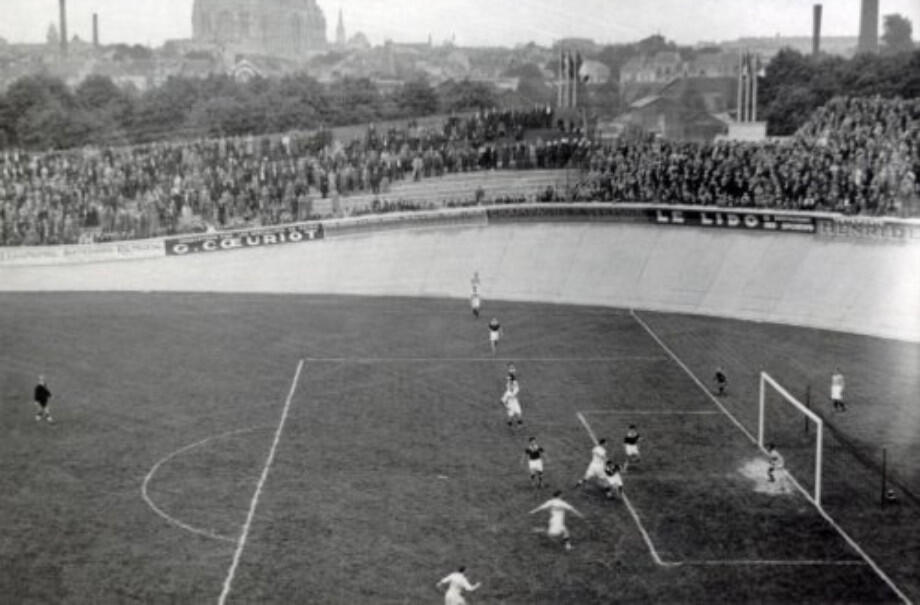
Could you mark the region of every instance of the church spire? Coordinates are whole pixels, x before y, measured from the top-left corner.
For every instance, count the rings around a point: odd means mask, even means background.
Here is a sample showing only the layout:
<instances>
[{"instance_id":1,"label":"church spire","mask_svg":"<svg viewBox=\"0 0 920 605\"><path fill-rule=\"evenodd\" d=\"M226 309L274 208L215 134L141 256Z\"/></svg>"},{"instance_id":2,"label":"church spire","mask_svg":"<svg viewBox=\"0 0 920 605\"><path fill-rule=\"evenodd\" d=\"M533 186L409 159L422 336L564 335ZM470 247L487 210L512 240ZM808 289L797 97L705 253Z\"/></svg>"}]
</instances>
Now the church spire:
<instances>
[{"instance_id":1,"label":"church spire","mask_svg":"<svg viewBox=\"0 0 920 605\"><path fill-rule=\"evenodd\" d=\"M338 22L336 32L336 45L339 47L344 47L346 44L346 35L343 17L342 9L340 7L338 15Z\"/></svg>"}]
</instances>

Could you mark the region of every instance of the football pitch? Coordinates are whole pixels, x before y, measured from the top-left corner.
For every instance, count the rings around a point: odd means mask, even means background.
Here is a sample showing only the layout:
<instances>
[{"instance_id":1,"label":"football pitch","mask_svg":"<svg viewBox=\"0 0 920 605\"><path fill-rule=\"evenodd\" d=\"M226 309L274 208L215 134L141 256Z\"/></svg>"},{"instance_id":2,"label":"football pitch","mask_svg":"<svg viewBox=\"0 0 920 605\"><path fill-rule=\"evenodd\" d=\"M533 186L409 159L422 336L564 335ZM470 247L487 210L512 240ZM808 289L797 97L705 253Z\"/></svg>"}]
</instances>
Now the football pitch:
<instances>
[{"instance_id":1,"label":"football pitch","mask_svg":"<svg viewBox=\"0 0 920 605\"><path fill-rule=\"evenodd\" d=\"M920 492L920 412L916 411L919 346L781 326L599 308L485 301L483 318L474 320L464 300L207 294L0 295L0 601L15 603L438 603L444 599L433 584L461 564L482 588L469 597L470 603L830 603L899 602L920 598L920 509L907 494L889 508L878 507L878 480L858 457L873 458L877 444L889 445L900 487ZM817 410L832 368L843 362L855 400L847 414L828 419L852 442L847 449L828 436L825 453L824 516L799 489L764 485L765 457L745 432L756 433L758 373L765 369L798 395L814 390ZM625 472L625 498L607 499L597 486L574 487L589 461L594 438L607 437L611 459L623 461L622 437L631 423L641 433L642 460ZM813 435L798 431L802 418L790 409L773 413L771 430L792 474L810 491ZM569 552L544 535L546 514L528 515L557 489L586 519L567 518L575 549ZM518 368L525 427L508 428L500 401L509 361ZM546 449L546 488L532 487L521 456L531 435ZM55 425L35 422L30 391L39 372L48 376ZM726 367L730 389L722 398L708 392L715 366ZM505 331L496 356L489 351L486 323L495 315Z\"/></svg>"}]
</instances>

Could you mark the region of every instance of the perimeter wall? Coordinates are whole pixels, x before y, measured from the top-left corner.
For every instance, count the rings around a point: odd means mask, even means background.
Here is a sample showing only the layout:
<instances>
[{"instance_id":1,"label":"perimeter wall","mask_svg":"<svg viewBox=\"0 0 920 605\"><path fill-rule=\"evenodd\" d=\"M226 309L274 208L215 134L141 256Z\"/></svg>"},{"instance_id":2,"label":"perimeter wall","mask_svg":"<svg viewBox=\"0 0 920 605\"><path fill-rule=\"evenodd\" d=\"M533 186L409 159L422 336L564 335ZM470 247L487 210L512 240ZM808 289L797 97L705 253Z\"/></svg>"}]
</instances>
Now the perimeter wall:
<instances>
[{"instance_id":1,"label":"perimeter wall","mask_svg":"<svg viewBox=\"0 0 920 605\"><path fill-rule=\"evenodd\" d=\"M920 342L920 221L854 218L823 214L759 212L696 207L596 204L502 206L375 216L115 244L34 248L0 248L0 291L167 291L304 293L468 297L473 271L480 273L483 298L585 304L691 313L808 326Z\"/></svg>"}]
</instances>

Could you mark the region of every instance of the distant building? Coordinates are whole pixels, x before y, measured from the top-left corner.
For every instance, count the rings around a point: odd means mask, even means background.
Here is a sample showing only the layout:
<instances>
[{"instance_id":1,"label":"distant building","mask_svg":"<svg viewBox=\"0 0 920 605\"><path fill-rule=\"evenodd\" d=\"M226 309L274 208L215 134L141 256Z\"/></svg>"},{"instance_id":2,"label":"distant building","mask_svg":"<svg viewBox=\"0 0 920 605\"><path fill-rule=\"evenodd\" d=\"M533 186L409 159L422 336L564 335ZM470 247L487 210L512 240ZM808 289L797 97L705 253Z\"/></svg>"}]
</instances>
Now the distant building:
<instances>
[{"instance_id":1,"label":"distant building","mask_svg":"<svg viewBox=\"0 0 920 605\"><path fill-rule=\"evenodd\" d=\"M327 46L325 16L315 0L261 0L254 2L247 0L195 0L193 7L193 38L197 41L215 44L233 53L283 57L297 60L306 58L308 54L325 50Z\"/></svg>"},{"instance_id":2,"label":"distant building","mask_svg":"<svg viewBox=\"0 0 920 605\"><path fill-rule=\"evenodd\" d=\"M624 129L638 128L668 139L690 141L711 141L717 136L727 134L730 112L735 109L738 81L735 76L683 76L673 80L653 94L631 101L626 112L617 117L614 124Z\"/></svg>"},{"instance_id":3,"label":"distant building","mask_svg":"<svg viewBox=\"0 0 920 605\"><path fill-rule=\"evenodd\" d=\"M353 50L367 50L371 48L371 44L366 35L362 32L357 32L348 40L347 45L348 49Z\"/></svg>"},{"instance_id":4,"label":"distant building","mask_svg":"<svg viewBox=\"0 0 920 605\"><path fill-rule=\"evenodd\" d=\"M579 75L583 81L590 86L599 85L608 83L611 77L611 70L604 64L598 61L590 60L586 60L582 64L579 70Z\"/></svg>"},{"instance_id":5,"label":"distant building","mask_svg":"<svg viewBox=\"0 0 920 605\"><path fill-rule=\"evenodd\" d=\"M813 38L809 36L776 36L772 37L746 37L731 41L725 41L717 44L723 51L736 56L743 50L754 52L767 62L782 50L787 48L795 50L806 55L811 54L813 49ZM855 55L858 42L857 36L821 36L821 53L849 58Z\"/></svg>"},{"instance_id":6,"label":"distant building","mask_svg":"<svg viewBox=\"0 0 920 605\"><path fill-rule=\"evenodd\" d=\"M879 0L862 0L861 5L860 19L859 40L857 50L858 53L877 53L879 48L879 38L878 34L879 26Z\"/></svg>"},{"instance_id":7,"label":"distant building","mask_svg":"<svg viewBox=\"0 0 920 605\"><path fill-rule=\"evenodd\" d=\"M666 83L682 75L682 61L679 53L670 51L657 52L654 56L644 56L634 57L626 62L621 68L620 75L620 86L636 83Z\"/></svg>"}]
</instances>

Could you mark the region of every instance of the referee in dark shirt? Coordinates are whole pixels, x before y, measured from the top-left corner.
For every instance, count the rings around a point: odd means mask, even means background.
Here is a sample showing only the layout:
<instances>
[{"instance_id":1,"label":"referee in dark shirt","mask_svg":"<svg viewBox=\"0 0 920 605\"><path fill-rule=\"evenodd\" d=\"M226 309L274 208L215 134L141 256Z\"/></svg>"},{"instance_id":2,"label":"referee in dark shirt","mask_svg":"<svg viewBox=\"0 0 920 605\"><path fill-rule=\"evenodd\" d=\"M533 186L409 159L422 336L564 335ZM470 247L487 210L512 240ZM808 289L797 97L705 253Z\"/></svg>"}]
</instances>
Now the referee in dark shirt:
<instances>
[{"instance_id":1,"label":"referee in dark shirt","mask_svg":"<svg viewBox=\"0 0 920 605\"><path fill-rule=\"evenodd\" d=\"M36 417L36 421L46 420L49 423L53 423L53 419L48 408L49 401L52 395L46 384L44 376L38 376L38 383L35 387L34 392L34 400L38 410Z\"/></svg>"}]
</instances>

